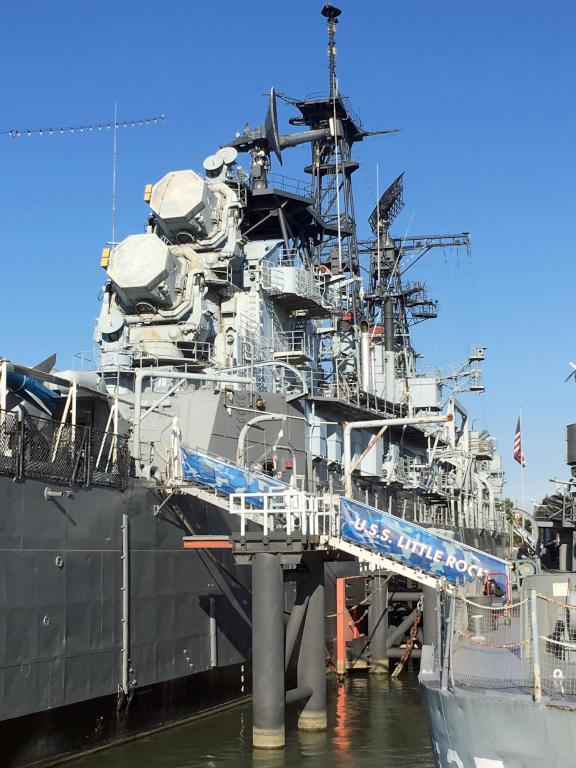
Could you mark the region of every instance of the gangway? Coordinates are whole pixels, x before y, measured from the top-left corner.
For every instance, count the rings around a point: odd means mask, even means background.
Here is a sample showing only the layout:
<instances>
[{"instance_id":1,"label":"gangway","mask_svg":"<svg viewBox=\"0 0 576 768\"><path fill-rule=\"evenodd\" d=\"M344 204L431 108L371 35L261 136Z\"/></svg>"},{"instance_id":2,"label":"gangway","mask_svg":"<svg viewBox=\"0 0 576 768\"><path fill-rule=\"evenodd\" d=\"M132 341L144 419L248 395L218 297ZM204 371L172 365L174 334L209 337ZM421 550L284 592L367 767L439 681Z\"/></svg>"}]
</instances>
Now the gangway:
<instances>
[{"instance_id":1,"label":"gangway","mask_svg":"<svg viewBox=\"0 0 576 768\"><path fill-rule=\"evenodd\" d=\"M522 526L518 525L514 525L513 529L515 534L534 552L536 552L536 547L537 543L535 538L527 529Z\"/></svg>"},{"instance_id":2,"label":"gangway","mask_svg":"<svg viewBox=\"0 0 576 768\"><path fill-rule=\"evenodd\" d=\"M508 563L500 558L457 541L439 533L399 518L357 501L331 494L319 495L285 487L266 491L242 491L230 493L229 510L231 514L240 516L240 531L230 537L231 547L238 556L249 555L257 551L284 553L288 551L322 551L325 560L336 559L339 553L345 553L373 566L411 579L425 586L435 587L440 579L449 584L482 580L490 573L508 571ZM184 545L192 548L194 537L187 537ZM257 523L258 528L256 532L248 523Z\"/></svg>"},{"instance_id":3,"label":"gangway","mask_svg":"<svg viewBox=\"0 0 576 768\"><path fill-rule=\"evenodd\" d=\"M426 589L434 602L434 589L441 580L448 589L459 581L477 582L481 586L489 573L508 571L507 562L440 534L351 499L332 494L315 494L288 487L245 490L251 478L245 475L246 469L226 462L225 486L229 489L229 513L239 517L239 531L226 535L184 537L184 548L192 550L223 550L232 555L236 564L250 566L252 587L253 743L261 747L278 747L284 744L284 707L288 702L302 701L299 723L301 728L319 730L326 728L326 652L325 562L341 560L344 555L372 564L378 572L387 571L421 584L426 602ZM377 618L370 640L376 659L388 663L394 642L408 630L403 622L389 635L387 622ZM346 667L345 610L345 580L337 578L337 594L344 594L337 606L337 670L344 671ZM219 465L195 455L192 468L204 485ZM376 590L372 613L381 618L387 611L387 591ZM285 581L293 581L296 600L285 623ZM297 674L297 686L287 691L285 672L293 655ZM215 475L212 490L223 486ZM182 476L193 474L184 468ZM413 622L412 613L404 621Z\"/></svg>"},{"instance_id":4,"label":"gangway","mask_svg":"<svg viewBox=\"0 0 576 768\"><path fill-rule=\"evenodd\" d=\"M423 527L358 501L333 494L314 494L292 488L282 481L206 452L178 445L178 470L179 492L189 492L206 500L217 499L221 507L227 495L229 513L240 516L240 532L230 536L230 547L239 556L261 551L280 553L317 550L322 551L324 559L335 559L341 552L373 566L413 580L425 586L434 587L440 579L449 584L481 580L491 573L508 571L508 563L500 558L457 541L432 529ZM185 537L184 547L197 548L202 545L194 537Z\"/></svg>"},{"instance_id":5,"label":"gangway","mask_svg":"<svg viewBox=\"0 0 576 768\"><path fill-rule=\"evenodd\" d=\"M288 490L288 485L282 481L246 467L224 458L212 455L207 451L181 446L179 432L176 424L173 433L173 443L172 448L173 460L167 483L157 489L165 494L161 503L154 505L154 514L157 516L174 495L188 495L224 510L229 510L229 495L238 491L249 492L261 492ZM258 521L257 515L253 510L252 519ZM259 501L255 500L253 506L257 506Z\"/></svg>"}]
</instances>

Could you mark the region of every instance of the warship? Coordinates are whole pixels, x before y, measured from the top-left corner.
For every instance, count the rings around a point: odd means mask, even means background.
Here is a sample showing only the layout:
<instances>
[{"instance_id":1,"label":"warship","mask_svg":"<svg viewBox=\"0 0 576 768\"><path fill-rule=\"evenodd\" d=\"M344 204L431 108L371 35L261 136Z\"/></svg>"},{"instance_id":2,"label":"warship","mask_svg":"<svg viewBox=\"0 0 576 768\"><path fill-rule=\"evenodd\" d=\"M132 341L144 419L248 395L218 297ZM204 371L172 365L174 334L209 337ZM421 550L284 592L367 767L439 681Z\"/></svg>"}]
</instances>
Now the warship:
<instances>
[{"instance_id":1,"label":"warship","mask_svg":"<svg viewBox=\"0 0 576 768\"><path fill-rule=\"evenodd\" d=\"M519 545L511 574L513 581L511 588L485 590L485 595L469 588L453 591L439 589L436 609L437 642L423 648L420 679L434 754L436 768L474 766L481 768L536 768L546 764L559 768L568 768L574 764L576 708L576 560L574 542L576 519L576 423L566 426L566 460L571 470L571 479L560 484L564 489L546 496L532 514L532 534L521 528L518 532Z\"/></svg>"},{"instance_id":2,"label":"warship","mask_svg":"<svg viewBox=\"0 0 576 768\"><path fill-rule=\"evenodd\" d=\"M328 28L329 91L324 95L298 99L270 91L265 119L258 128L247 127L202 162L202 170L176 170L145 188L145 231L105 245L100 262L106 273L94 338L100 353L96 370L56 370L54 356L32 368L4 358L0 362L0 461L2 608L5 619L0 648L0 726L4 766L42 764L145 733L249 696L251 688L251 575L224 549L184 550L184 537L237 535L244 521L230 509L229 494L291 488L324 499L345 495L360 504L488 552L501 553L506 544L504 515L499 499L504 477L493 439L486 430L474 430L458 393L483 391L480 376L485 349L475 346L461 368L447 373L420 372L411 338L413 325L436 318L438 308L423 282L405 276L429 251L470 248L469 233L397 237L391 227L403 208L404 177L400 174L376 201L363 235L356 221L354 203L355 145L380 132L366 130L339 89L335 73L335 34L341 11L329 2L321 10ZM305 154L303 179L292 179L276 173L286 152ZM326 587L329 602L335 574L356 572L357 562L350 556L327 566ZM277 109L279 99L293 111L292 132L280 133ZM237 163L239 153L250 159L246 173ZM377 432L370 424L389 419L389 426ZM330 647L335 630L329 620L326 637ZM286 584L286 606L294 597Z\"/></svg>"}]
</instances>

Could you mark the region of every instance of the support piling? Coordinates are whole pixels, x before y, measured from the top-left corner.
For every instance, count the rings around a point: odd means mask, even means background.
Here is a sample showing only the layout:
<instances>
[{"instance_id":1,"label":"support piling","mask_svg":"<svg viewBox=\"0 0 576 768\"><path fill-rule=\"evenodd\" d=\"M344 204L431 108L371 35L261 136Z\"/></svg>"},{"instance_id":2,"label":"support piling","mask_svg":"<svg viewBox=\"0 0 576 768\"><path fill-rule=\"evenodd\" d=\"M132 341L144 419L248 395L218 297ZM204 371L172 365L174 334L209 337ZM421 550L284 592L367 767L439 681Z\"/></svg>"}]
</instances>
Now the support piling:
<instances>
[{"instance_id":1,"label":"support piling","mask_svg":"<svg viewBox=\"0 0 576 768\"><path fill-rule=\"evenodd\" d=\"M284 599L283 574L280 558L272 554L260 553L255 555L252 570L253 695L253 744L255 748L267 749L280 748L285 745L284 631L283 615Z\"/></svg>"},{"instance_id":2,"label":"support piling","mask_svg":"<svg viewBox=\"0 0 576 768\"><path fill-rule=\"evenodd\" d=\"M423 590L423 643L426 645L434 645L437 640L437 608L436 589L424 585Z\"/></svg>"},{"instance_id":3,"label":"support piling","mask_svg":"<svg viewBox=\"0 0 576 768\"><path fill-rule=\"evenodd\" d=\"M297 669L298 681L298 688L311 687L312 694L305 703L299 717L298 728L302 730L317 731L327 729L326 690L326 667L324 566L320 556L316 555L307 561L309 575L297 588L308 595L308 604L303 624Z\"/></svg>"},{"instance_id":4,"label":"support piling","mask_svg":"<svg viewBox=\"0 0 576 768\"><path fill-rule=\"evenodd\" d=\"M379 573L374 575L372 583L371 602L368 609L368 630L370 646L370 661L372 673L381 674L387 673L389 668L389 657L387 651L388 617L387 609L388 603L388 594L387 581L383 574Z\"/></svg>"}]
</instances>

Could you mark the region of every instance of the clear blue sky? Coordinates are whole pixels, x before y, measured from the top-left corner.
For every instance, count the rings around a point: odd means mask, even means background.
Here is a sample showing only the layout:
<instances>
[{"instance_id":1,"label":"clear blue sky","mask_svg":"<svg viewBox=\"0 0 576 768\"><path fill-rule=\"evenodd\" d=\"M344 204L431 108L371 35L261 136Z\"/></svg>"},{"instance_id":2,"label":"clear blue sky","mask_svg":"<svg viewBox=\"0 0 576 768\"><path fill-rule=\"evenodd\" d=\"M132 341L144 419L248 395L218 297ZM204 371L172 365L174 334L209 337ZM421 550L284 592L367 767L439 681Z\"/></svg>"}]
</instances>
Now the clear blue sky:
<instances>
[{"instance_id":1,"label":"clear blue sky","mask_svg":"<svg viewBox=\"0 0 576 768\"><path fill-rule=\"evenodd\" d=\"M562 383L576 354L572 344L573 319L576 109L574 95L576 6L572 0L507 0L503 2L339 0L344 12L338 31L338 72L342 92L348 93L367 128L400 127L401 135L363 142L358 151L365 168L356 174L358 218L364 222L373 204L377 162L382 186L405 170L406 207L396 226L398 234L471 231L473 256L433 253L414 272L441 301L441 317L415 329L415 342L427 365L459 363L472 343L487 346L484 396L465 396L465 406L497 436L509 476L508 495L519 497L518 470L511 458L513 433L520 403L523 410L527 500L548 490L548 477L565 476L563 424L574 420L574 382ZM119 133L117 235L141 231L147 210L141 196L145 184L176 168L201 168L202 160L249 122L256 126L265 113L265 94L272 84L289 95L303 96L326 88L325 28L319 0L229 2L70 2L33 2L6 5L0 35L2 106L0 128L64 125L110 120L117 99L121 119L166 113L169 121L158 127L127 129ZM0 353L31 365L58 350L60 368L72 367L74 353L89 349L104 274L98 266L101 247L111 234L111 134L0 138L0 210L3 270ZM302 148L293 150L288 171L306 159ZM279 117L285 130L290 112L284 106Z\"/></svg>"}]
</instances>

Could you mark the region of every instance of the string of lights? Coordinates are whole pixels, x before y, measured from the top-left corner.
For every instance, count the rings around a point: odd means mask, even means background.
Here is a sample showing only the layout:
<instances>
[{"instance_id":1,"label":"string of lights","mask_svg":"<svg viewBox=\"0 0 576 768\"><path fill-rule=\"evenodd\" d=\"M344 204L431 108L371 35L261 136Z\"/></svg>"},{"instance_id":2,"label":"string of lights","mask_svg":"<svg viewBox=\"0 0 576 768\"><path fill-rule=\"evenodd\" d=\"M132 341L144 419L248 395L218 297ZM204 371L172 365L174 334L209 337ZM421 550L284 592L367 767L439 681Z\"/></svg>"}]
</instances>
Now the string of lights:
<instances>
[{"instance_id":1,"label":"string of lights","mask_svg":"<svg viewBox=\"0 0 576 768\"><path fill-rule=\"evenodd\" d=\"M116 122L79 125L60 127L38 128L16 128L0 130L0 135L6 135L12 138L17 138L22 136L41 135L52 135L57 134L90 132L122 128L137 127L164 122L166 118L164 114L156 116L131 120L123 120Z\"/></svg>"}]
</instances>

